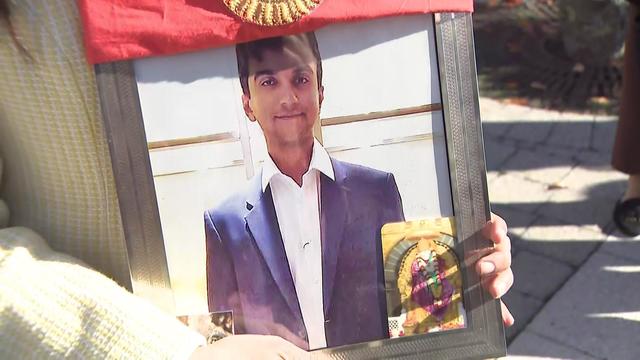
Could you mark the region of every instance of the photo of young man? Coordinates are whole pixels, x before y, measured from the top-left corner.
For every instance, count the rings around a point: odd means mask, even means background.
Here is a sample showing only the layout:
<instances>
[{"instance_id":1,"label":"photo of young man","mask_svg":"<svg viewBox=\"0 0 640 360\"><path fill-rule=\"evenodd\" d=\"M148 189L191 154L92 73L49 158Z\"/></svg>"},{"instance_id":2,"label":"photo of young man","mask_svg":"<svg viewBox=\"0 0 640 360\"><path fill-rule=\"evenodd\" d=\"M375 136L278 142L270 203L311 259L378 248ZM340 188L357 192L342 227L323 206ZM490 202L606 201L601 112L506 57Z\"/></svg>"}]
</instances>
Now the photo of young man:
<instances>
[{"instance_id":1,"label":"photo of young man","mask_svg":"<svg viewBox=\"0 0 640 360\"><path fill-rule=\"evenodd\" d=\"M279 335L301 347L311 349L355 343L384 338L388 333L381 256L380 228L386 223L404 220L400 196L392 174L332 159L313 135L313 126L319 119L323 95L321 59L313 33L261 40L236 46L244 110L250 120L258 122L264 134L269 155L260 173L251 180L246 192L234 195L217 207L205 212L208 298L210 311L233 310L236 332Z\"/></svg>"},{"instance_id":2,"label":"photo of young man","mask_svg":"<svg viewBox=\"0 0 640 360\"><path fill-rule=\"evenodd\" d=\"M237 44L236 51L244 111L250 120L258 123L264 135L268 153L261 170L249 182L245 190L232 195L213 208L205 211L207 299L210 311L233 311L235 334L262 334L279 336L304 349L324 348L389 338L380 234L383 224L404 221L402 203L393 174L333 159L313 136L314 124L319 121L324 94L321 59L314 33L306 33ZM482 283L494 297L500 297L510 286L512 276L509 267L509 242L502 219L488 224L488 236L502 245L478 264L477 269L493 274L492 280ZM481 267L489 261L494 268Z\"/></svg>"}]
</instances>

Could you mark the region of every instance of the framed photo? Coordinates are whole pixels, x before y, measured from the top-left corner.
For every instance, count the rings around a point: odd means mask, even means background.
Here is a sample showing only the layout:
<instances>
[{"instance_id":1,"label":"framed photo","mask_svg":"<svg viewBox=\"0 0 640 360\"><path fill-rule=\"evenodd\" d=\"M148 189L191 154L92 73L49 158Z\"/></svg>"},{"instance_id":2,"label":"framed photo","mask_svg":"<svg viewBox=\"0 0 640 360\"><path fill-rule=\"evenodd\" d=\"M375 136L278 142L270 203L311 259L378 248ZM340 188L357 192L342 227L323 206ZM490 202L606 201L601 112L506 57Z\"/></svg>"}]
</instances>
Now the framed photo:
<instances>
[{"instance_id":1,"label":"framed photo","mask_svg":"<svg viewBox=\"0 0 640 360\"><path fill-rule=\"evenodd\" d=\"M215 338L233 333L275 334L323 358L482 358L504 356L505 344L499 303L482 289L472 265L492 244L478 234L490 216L478 100L471 16L464 12L382 18L372 21L332 25L313 32L260 40L191 53L96 65L97 80L121 209L134 291Z\"/></svg>"}]
</instances>

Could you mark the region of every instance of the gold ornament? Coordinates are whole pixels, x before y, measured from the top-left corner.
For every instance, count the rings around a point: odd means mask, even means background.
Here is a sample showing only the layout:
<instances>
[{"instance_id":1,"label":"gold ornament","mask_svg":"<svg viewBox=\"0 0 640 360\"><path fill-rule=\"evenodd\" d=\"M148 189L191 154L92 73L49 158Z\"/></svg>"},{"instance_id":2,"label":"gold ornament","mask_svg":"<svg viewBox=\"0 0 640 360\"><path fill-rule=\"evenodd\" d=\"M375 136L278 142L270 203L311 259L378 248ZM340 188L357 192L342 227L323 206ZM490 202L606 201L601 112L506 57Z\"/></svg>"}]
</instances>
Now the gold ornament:
<instances>
[{"instance_id":1,"label":"gold ornament","mask_svg":"<svg viewBox=\"0 0 640 360\"><path fill-rule=\"evenodd\" d=\"M236 15L245 21L264 26L278 26L293 23L311 12L322 0L224 0L225 5Z\"/></svg>"}]
</instances>

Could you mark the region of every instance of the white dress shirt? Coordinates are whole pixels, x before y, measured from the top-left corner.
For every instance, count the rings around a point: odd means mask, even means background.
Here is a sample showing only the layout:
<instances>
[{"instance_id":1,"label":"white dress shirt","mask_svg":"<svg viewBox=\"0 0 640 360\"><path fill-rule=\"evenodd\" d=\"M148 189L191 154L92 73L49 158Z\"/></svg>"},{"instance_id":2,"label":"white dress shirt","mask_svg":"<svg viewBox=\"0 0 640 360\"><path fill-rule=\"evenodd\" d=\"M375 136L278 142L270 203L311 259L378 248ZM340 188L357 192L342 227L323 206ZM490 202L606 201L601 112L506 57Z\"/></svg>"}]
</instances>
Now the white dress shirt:
<instances>
[{"instance_id":1,"label":"white dress shirt","mask_svg":"<svg viewBox=\"0 0 640 360\"><path fill-rule=\"evenodd\" d=\"M262 185L263 191L270 185L278 223L281 234L303 319L307 332L310 349L326 348L326 340L324 324L321 234L320 221L321 207L320 196L320 172L334 180L333 168L328 154L319 142L314 141L311 160L308 171L302 176L302 186L298 186L294 180L281 172L270 157L265 160L262 173Z\"/></svg>"}]
</instances>

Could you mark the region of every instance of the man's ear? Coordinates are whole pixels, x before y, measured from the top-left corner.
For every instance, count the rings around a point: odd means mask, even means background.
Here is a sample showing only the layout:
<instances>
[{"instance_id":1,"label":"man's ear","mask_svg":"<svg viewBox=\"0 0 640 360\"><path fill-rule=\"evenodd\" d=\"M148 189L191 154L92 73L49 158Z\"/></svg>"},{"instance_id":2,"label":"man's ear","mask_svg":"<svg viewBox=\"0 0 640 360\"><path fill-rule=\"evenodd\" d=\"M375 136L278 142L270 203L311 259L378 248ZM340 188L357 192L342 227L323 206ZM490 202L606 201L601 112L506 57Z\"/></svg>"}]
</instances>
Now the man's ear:
<instances>
[{"instance_id":1,"label":"man's ear","mask_svg":"<svg viewBox=\"0 0 640 360\"><path fill-rule=\"evenodd\" d=\"M319 89L319 108L321 108L323 100L324 100L324 86L320 86Z\"/></svg>"},{"instance_id":2,"label":"man's ear","mask_svg":"<svg viewBox=\"0 0 640 360\"><path fill-rule=\"evenodd\" d=\"M251 122L256 121L256 118L250 105L250 95L246 94L243 94L242 97L243 108L245 112L245 113L250 120Z\"/></svg>"}]
</instances>

